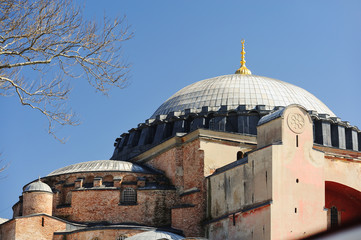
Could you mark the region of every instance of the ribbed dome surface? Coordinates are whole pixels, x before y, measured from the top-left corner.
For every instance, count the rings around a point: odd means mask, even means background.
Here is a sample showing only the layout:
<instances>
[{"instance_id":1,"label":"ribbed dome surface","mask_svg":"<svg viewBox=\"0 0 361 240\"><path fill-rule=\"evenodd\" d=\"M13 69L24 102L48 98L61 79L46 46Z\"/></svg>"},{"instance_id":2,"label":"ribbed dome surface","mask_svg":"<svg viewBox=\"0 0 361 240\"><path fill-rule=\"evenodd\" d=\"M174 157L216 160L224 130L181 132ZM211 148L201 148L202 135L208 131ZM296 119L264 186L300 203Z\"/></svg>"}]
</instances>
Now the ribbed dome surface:
<instances>
[{"instance_id":1,"label":"ribbed dome surface","mask_svg":"<svg viewBox=\"0 0 361 240\"><path fill-rule=\"evenodd\" d=\"M47 175L48 176L52 176L56 175L73 173L82 172L89 172L110 171L129 172L150 173L150 171L136 164L129 162L124 161L104 160L97 160L95 161L83 162L67 166L56 170Z\"/></svg>"},{"instance_id":2,"label":"ribbed dome surface","mask_svg":"<svg viewBox=\"0 0 361 240\"><path fill-rule=\"evenodd\" d=\"M278 80L266 77L253 75L231 74L203 80L192 84L180 90L163 103L150 118L154 118L158 115L165 115L173 111L183 111L186 109L196 109L200 111L202 107L209 107L216 111L223 105L227 105L236 108L240 105L246 105L246 109L251 110L257 105L265 105L266 110L272 110L277 106L287 106L291 104L299 104L303 106L308 110L314 110L320 113L325 113L334 117L335 115L328 107L313 95L307 91L294 85Z\"/></svg>"},{"instance_id":3,"label":"ribbed dome surface","mask_svg":"<svg viewBox=\"0 0 361 240\"><path fill-rule=\"evenodd\" d=\"M41 191L42 192L48 192L52 193L50 186L44 183L39 180L31 183L25 187L24 192L37 192Z\"/></svg>"}]
</instances>

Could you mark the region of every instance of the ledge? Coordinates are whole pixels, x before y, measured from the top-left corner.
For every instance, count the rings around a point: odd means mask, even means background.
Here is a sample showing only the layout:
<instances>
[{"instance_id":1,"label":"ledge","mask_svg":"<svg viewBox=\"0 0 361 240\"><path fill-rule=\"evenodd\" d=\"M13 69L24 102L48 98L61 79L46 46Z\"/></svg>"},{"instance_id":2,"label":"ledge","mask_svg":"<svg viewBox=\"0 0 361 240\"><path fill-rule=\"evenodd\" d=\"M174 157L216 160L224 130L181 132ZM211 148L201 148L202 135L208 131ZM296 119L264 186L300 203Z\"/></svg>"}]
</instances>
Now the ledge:
<instances>
[{"instance_id":1,"label":"ledge","mask_svg":"<svg viewBox=\"0 0 361 240\"><path fill-rule=\"evenodd\" d=\"M120 206L134 206L138 205L137 201L136 203L121 203L123 202L117 204Z\"/></svg>"},{"instance_id":2,"label":"ledge","mask_svg":"<svg viewBox=\"0 0 361 240\"><path fill-rule=\"evenodd\" d=\"M71 204L61 204L56 206L57 209L64 208L70 208L71 206Z\"/></svg>"},{"instance_id":3,"label":"ledge","mask_svg":"<svg viewBox=\"0 0 361 240\"><path fill-rule=\"evenodd\" d=\"M195 186L194 188L188 189L183 192L184 193L179 194L180 197L188 195L199 192L201 191L197 188Z\"/></svg>"},{"instance_id":4,"label":"ledge","mask_svg":"<svg viewBox=\"0 0 361 240\"><path fill-rule=\"evenodd\" d=\"M192 208L196 206L193 204L179 204L181 205L177 205L171 208L172 209L189 208Z\"/></svg>"}]
</instances>

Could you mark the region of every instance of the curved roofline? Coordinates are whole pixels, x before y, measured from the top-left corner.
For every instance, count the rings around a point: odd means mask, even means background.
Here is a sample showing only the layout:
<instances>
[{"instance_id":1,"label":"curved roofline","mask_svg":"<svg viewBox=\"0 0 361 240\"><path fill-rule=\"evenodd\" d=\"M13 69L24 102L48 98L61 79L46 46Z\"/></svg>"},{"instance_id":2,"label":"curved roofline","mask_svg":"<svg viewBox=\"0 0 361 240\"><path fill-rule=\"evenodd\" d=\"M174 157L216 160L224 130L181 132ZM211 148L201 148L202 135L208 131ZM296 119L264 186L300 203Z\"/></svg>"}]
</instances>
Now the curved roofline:
<instances>
[{"instance_id":1,"label":"curved roofline","mask_svg":"<svg viewBox=\"0 0 361 240\"><path fill-rule=\"evenodd\" d=\"M202 107L207 107L211 110L215 110L223 105L227 105L230 107L236 107L240 105L245 105L248 110L252 109L257 105L265 105L267 110L271 110L277 106L287 106L291 104L299 104L303 106L308 110L313 110L322 113L328 114L333 117L336 116L326 105L313 94L302 88L293 84L273 78L255 75L229 74L202 80L188 85L179 90L160 105L150 118L153 119L160 115L166 115L172 112L183 112L187 109L192 109L197 112L202 111Z\"/></svg>"},{"instance_id":2,"label":"curved roofline","mask_svg":"<svg viewBox=\"0 0 361 240\"><path fill-rule=\"evenodd\" d=\"M136 173L155 174L161 174L154 170L147 167L139 165L139 164L126 161L112 160L94 160L96 161L91 161L78 163L63 167L53 171L45 177L50 177L68 174L82 173L101 172L132 172Z\"/></svg>"}]
</instances>

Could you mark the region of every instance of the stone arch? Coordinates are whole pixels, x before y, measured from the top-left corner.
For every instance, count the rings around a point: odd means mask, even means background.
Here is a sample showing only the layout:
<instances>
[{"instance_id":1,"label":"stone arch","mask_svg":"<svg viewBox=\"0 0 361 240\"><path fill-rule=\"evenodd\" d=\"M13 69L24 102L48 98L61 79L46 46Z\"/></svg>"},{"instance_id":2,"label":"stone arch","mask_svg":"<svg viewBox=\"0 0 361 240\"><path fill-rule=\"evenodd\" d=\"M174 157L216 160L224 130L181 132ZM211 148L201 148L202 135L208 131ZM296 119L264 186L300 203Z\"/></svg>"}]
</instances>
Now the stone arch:
<instances>
[{"instance_id":1,"label":"stone arch","mask_svg":"<svg viewBox=\"0 0 361 240\"><path fill-rule=\"evenodd\" d=\"M345 185L336 182L326 181L325 184L325 206L328 210L328 227L331 228L331 215L335 218L331 213L335 214L336 210L338 215L338 224L343 224L349 222L354 221L360 218L361 214L361 192L355 189Z\"/></svg>"},{"instance_id":2,"label":"stone arch","mask_svg":"<svg viewBox=\"0 0 361 240\"><path fill-rule=\"evenodd\" d=\"M103 181L103 185L105 185L107 187L112 187L114 186L113 177L112 175L106 175L105 177L104 175Z\"/></svg>"}]
</instances>

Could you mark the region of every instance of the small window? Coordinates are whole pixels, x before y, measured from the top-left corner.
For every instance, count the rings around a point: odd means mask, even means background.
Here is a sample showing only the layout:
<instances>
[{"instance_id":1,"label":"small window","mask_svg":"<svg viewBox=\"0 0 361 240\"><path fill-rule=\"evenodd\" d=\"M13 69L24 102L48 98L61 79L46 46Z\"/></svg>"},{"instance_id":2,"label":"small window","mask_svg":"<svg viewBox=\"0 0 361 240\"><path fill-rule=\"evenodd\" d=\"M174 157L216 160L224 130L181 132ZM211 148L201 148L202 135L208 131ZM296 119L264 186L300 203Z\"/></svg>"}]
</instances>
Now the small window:
<instances>
[{"instance_id":1,"label":"small window","mask_svg":"<svg viewBox=\"0 0 361 240\"><path fill-rule=\"evenodd\" d=\"M244 153L242 151L238 151L237 154L237 160L239 160L243 158L244 157Z\"/></svg>"},{"instance_id":2,"label":"small window","mask_svg":"<svg viewBox=\"0 0 361 240\"><path fill-rule=\"evenodd\" d=\"M132 188L127 188L123 190L122 195L122 203L125 204L136 204L137 198L136 191Z\"/></svg>"}]
</instances>

